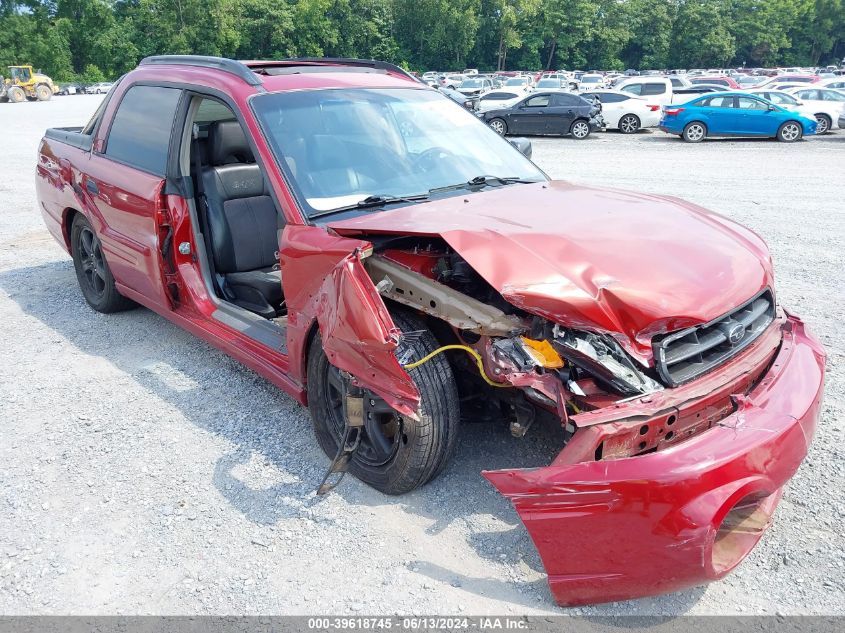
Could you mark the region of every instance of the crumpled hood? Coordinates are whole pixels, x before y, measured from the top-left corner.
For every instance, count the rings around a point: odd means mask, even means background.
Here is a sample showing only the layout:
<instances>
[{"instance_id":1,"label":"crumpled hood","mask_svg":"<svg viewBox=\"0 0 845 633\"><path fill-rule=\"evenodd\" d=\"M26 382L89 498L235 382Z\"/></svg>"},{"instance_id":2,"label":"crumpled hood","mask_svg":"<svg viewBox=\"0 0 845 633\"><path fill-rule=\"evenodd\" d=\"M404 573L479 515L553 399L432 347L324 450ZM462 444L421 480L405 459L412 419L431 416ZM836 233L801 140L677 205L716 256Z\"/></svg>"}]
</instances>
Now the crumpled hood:
<instances>
[{"instance_id":1,"label":"crumpled hood","mask_svg":"<svg viewBox=\"0 0 845 633\"><path fill-rule=\"evenodd\" d=\"M559 181L526 185L516 185L414 205L329 224L331 228L344 235L379 233L440 236L513 305L566 326L612 332L640 362L651 360L651 336L716 319L772 284L772 270L767 248L759 236L721 216L676 198L587 187Z\"/></svg>"}]
</instances>

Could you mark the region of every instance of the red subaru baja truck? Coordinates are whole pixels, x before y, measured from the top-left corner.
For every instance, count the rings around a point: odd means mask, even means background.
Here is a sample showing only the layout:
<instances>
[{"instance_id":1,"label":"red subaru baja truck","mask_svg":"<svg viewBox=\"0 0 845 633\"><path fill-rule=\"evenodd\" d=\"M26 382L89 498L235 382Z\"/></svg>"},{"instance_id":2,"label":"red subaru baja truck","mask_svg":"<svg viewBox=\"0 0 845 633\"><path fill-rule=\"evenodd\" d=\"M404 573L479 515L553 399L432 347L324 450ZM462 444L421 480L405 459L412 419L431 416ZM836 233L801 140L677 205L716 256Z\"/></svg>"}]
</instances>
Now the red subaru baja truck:
<instances>
[{"instance_id":1,"label":"red subaru baja truck","mask_svg":"<svg viewBox=\"0 0 845 633\"><path fill-rule=\"evenodd\" d=\"M36 192L48 229L72 257L83 296L94 310L110 312L141 304L217 346L310 408L317 440L331 460L325 491L346 471L386 494L406 493L439 475L459 438L461 416L499 420L521 437L536 420L552 418L564 429L560 454L546 467L482 472L514 505L540 552L554 596L563 605L619 600L675 590L724 576L748 554L770 523L784 486L804 459L816 425L822 396L825 354L799 318L778 306L768 249L759 236L730 220L678 199L552 181L527 158L528 141L508 142L468 112L391 64L342 58L244 62L198 56L149 57L116 84L86 127L47 130L38 155Z\"/></svg>"}]
</instances>

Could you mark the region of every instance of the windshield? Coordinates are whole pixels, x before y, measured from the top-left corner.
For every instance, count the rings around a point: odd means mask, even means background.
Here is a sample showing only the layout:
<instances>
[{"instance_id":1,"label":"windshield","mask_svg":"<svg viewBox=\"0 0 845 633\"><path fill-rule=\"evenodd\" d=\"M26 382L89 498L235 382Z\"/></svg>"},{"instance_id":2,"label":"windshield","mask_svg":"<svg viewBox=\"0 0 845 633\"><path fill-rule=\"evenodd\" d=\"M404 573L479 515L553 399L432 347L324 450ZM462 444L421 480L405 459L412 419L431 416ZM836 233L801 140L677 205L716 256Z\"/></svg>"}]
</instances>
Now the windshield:
<instances>
[{"instance_id":1,"label":"windshield","mask_svg":"<svg viewBox=\"0 0 845 633\"><path fill-rule=\"evenodd\" d=\"M601 77L593 76L586 76L586 75L582 77L581 82L584 83L598 83L601 81Z\"/></svg>"},{"instance_id":2,"label":"windshield","mask_svg":"<svg viewBox=\"0 0 845 633\"><path fill-rule=\"evenodd\" d=\"M464 183L481 176L537 181L546 180L545 175L508 142L464 108L432 90L403 89L356 89L297 91L255 96L252 106L277 161L292 183L308 217L355 205L373 197L405 198L428 193L431 189Z\"/></svg>"},{"instance_id":3,"label":"windshield","mask_svg":"<svg viewBox=\"0 0 845 633\"><path fill-rule=\"evenodd\" d=\"M559 87L561 84L560 80L556 79L542 79L537 85L538 88L548 88Z\"/></svg>"},{"instance_id":4,"label":"windshield","mask_svg":"<svg viewBox=\"0 0 845 633\"><path fill-rule=\"evenodd\" d=\"M528 79L518 78L512 78L507 81L505 85L508 86L523 86L528 83Z\"/></svg>"},{"instance_id":5,"label":"windshield","mask_svg":"<svg viewBox=\"0 0 845 633\"><path fill-rule=\"evenodd\" d=\"M477 88L482 86L483 84L482 80L478 79L469 79L471 80L466 80L461 83L460 87L465 88Z\"/></svg>"}]
</instances>

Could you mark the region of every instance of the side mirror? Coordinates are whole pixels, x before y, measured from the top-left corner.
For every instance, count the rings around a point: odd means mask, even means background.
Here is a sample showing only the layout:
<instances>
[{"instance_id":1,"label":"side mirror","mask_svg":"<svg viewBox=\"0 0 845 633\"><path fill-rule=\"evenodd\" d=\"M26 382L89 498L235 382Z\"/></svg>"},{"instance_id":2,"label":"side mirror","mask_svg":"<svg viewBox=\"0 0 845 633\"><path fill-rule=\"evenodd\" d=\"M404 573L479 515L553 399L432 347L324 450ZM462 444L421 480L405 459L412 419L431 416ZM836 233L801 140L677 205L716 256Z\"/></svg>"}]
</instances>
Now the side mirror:
<instances>
[{"instance_id":1,"label":"side mirror","mask_svg":"<svg viewBox=\"0 0 845 633\"><path fill-rule=\"evenodd\" d=\"M769 105L768 107L768 111L775 111L777 110L776 106L772 105Z\"/></svg>"},{"instance_id":2,"label":"side mirror","mask_svg":"<svg viewBox=\"0 0 845 633\"><path fill-rule=\"evenodd\" d=\"M532 156L532 146L531 141L525 138L512 138L507 140L515 147L525 156L530 159Z\"/></svg>"}]
</instances>

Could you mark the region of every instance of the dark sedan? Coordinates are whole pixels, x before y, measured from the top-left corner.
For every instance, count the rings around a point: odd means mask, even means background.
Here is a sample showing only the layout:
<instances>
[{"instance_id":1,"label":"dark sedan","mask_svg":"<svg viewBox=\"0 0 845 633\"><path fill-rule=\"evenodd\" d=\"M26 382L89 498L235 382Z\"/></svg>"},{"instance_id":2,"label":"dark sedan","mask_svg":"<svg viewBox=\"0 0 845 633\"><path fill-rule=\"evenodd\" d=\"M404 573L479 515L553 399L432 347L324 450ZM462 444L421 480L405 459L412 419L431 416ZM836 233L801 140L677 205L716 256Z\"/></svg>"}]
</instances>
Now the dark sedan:
<instances>
[{"instance_id":1,"label":"dark sedan","mask_svg":"<svg viewBox=\"0 0 845 633\"><path fill-rule=\"evenodd\" d=\"M574 94L563 92L531 93L511 107L487 111L481 117L492 128L502 135L513 134L542 135L546 134L563 135L571 134L576 139L585 139L592 131L601 130L600 107Z\"/></svg>"}]
</instances>

